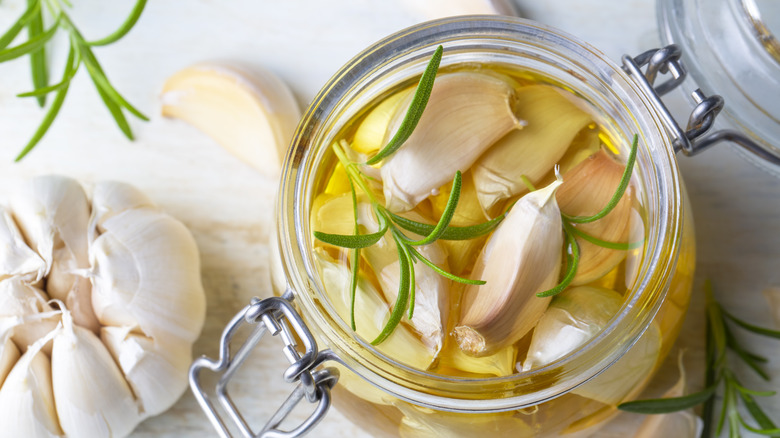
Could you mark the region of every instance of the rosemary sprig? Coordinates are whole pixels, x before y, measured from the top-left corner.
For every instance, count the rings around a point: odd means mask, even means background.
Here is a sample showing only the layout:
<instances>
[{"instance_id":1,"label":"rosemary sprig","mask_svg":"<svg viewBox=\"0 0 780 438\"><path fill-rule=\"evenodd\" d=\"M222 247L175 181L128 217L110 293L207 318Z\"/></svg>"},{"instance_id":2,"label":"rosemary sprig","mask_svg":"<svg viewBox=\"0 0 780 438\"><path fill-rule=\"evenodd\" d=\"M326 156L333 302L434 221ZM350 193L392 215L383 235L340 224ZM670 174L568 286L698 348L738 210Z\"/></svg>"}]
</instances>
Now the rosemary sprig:
<instances>
[{"instance_id":1,"label":"rosemary sprig","mask_svg":"<svg viewBox=\"0 0 780 438\"><path fill-rule=\"evenodd\" d=\"M389 337L408 311L408 318L412 319L414 315L416 285L415 276L415 263L421 262L445 278L465 284L485 285L484 281L467 279L449 273L437 266L418 251L417 247L427 245L441 239L458 240L472 239L488 233L498 225L504 215L484 223L468 227L453 227L449 225L459 201L462 183L461 171L456 172L447 204L437 224L433 225L421 223L390 212L377 198L368 184L370 178L361 171L361 166L377 163L390 156L401 147L415 129L429 98L442 56L443 49L440 45L435 51L419 82L412 101L398 130L388 144L366 163L361 164L348 160L346 148L350 146L345 142L333 145L333 151L346 172L351 188L355 226L353 235L332 234L315 231L313 237L325 243L354 250L352 257L351 300L351 326L355 331L355 295L359 272L359 250L376 244L380 239L391 237L396 245L399 263L399 287L398 294L388 321L383 329L371 344L378 345ZM361 235L358 223L358 205L356 187L364 193L370 202L378 223L378 231ZM422 237L417 239L403 232L408 231Z\"/></svg>"},{"instance_id":2,"label":"rosemary sprig","mask_svg":"<svg viewBox=\"0 0 780 438\"><path fill-rule=\"evenodd\" d=\"M133 135L124 113L125 111L142 120L147 121L147 117L130 104L111 84L93 52L92 47L108 45L119 40L129 32L138 20L148 0L137 0L129 16L119 28L104 38L91 42L86 41L67 13L65 8L72 6L65 0L27 0L27 9L19 18L0 38L0 63L28 55L30 56L32 82L34 90L17 95L20 97L35 97L39 104L44 107L48 93L56 93L44 117L32 137L14 160L19 161L33 149L43 137L58 114L67 94L69 85L79 68L83 64L104 103L122 132L132 141ZM45 45L60 31L65 31L70 42L69 54L61 80L56 85L49 85L49 76L46 62ZM28 40L13 47L9 46L25 26L28 30ZM45 29L43 13L44 7L54 21L49 28Z\"/></svg>"},{"instance_id":3,"label":"rosemary sprig","mask_svg":"<svg viewBox=\"0 0 780 438\"><path fill-rule=\"evenodd\" d=\"M706 281L704 287L706 298L707 322L707 364L705 380L706 389L683 397L635 401L624 403L618 406L621 410L645 414L658 414L674 412L691 408L703 404L703 413L704 427L701 437L719 436L728 421L730 438L741 438L741 429L767 436L780 437L780 430L753 398L775 396L774 391L757 391L746 388L740 382L735 373L729 366L727 352L732 353L765 380L769 380L769 376L760 365L768 359L745 350L731 331L730 323L758 335L780 339L780 332L749 324L729 313L714 299L711 282ZM713 432L715 396L720 385L723 394L721 410ZM759 426L754 428L742 414L739 408L740 403Z\"/></svg>"},{"instance_id":4,"label":"rosemary sprig","mask_svg":"<svg viewBox=\"0 0 780 438\"><path fill-rule=\"evenodd\" d=\"M625 169L618 186L610 200L601 211L591 216L571 216L561 213L563 230L565 236L567 268L563 277L557 285L545 291L537 293L537 297L549 297L559 294L569 286L575 277L580 257L580 251L576 236L596 245L611 249L622 250L627 250L639 247L643 244L643 241L628 243L608 242L586 233L578 229L575 224L588 223L598 220L606 216L617 206L624 194L630 182L636 158L638 147L638 135L634 134ZM531 182L524 177L523 181L530 190L536 190Z\"/></svg>"}]
</instances>

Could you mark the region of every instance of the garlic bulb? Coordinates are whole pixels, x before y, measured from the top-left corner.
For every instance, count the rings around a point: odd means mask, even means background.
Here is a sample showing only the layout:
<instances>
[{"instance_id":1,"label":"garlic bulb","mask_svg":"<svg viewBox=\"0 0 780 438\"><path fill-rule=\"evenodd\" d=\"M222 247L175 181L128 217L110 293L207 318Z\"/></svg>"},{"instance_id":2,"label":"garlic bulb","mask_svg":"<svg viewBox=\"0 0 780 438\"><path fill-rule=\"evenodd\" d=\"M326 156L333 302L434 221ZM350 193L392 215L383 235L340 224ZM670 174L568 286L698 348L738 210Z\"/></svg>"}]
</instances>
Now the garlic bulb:
<instances>
[{"instance_id":1,"label":"garlic bulb","mask_svg":"<svg viewBox=\"0 0 780 438\"><path fill-rule=\"evenodd\" d=\"M664 437L687 438L696 438L700 437L703 426L702 420L694 414L692 408L687 410L664 414L652 415L647 415L637 431L635 438L649 438ZM675 398L684 396L686 391L686 376L683 364L683 352L681 349L678 359L678 367L680 374L679 381L660 398Z\"/></svg>"},{"instance_id":2,"label":"garlic bulb","mask_svg":"<svg viewBox=\"0 0 780 438\"><path fill-rule=\"evenodd\" d=\"M286 84L269 71L255 68L251 73L235 67L223 65L197 65L181 70L166 80L161 97L163 115L184 120L208 135L223 147L240 159L269 176L279 176L281 165L301 115L297 102Z\"/></svg>"},{"instance_id":3,"label":"garlic bulb","mask_svg":"<svg viewBox=\"0 0 780 438\"><path fill-rule=\"evenodd\" d=\"M425 110L415 130L401 148L383 162L381 174L387 208L396 212L410 210L441 186L451 181L457 169L464 172L496 141L512 130L522 128L522 123L513 112L515 93L512 80L503 76L472 72L439 74L434 84ZM405 115L409 102L401 104L385 135L384 144L395 134Z\"/></svg>"},{"instance_id":4,"label":"garlic bulb","mask_svg":"<svg viewBox=\"0 0 780 438\"><path fill-rule=\"evenodd\" d=\"M598 213L610 200L619 184L626 167L617 162L602 149L597 153L591 156L565 174L565 181L555 195L562 212L571 216L588 216ZM603 241L626 244L631 236L632 223L642 219L632 212L633 188L629 186L620 201L610 213L603 218L593 222L574 225L580 230ZM626 257L626 251L606 248L586 241L577 237L580 250L580 259L576 275L571 285L586 284L604 276Z\"/></svg>"},{"instance_id":5,"label":"garlic bulb","mask_svg":"<svg viewBox=\"0 0 780 438\"><path fill-rule=\"evenodd\" d=\"M0 242L10 243L0 249L0 406L21 406L17 409L2 409L0 424L12 424L13 436L119 437L128 435L139 422L170 407L186 389L192 342L198 337L205 317L205 299L200 279L198 252L192 237L182 224L157 209L145 195L123 183L96 183L91 203L78 183L65 177L43 176L25 183L13 194L11 206L0 215Z\"/></svg>"},{"instance_id":6,"label":"garlic bulb","mask_svg":"<svg viewBox=\"0 0 780 438\"><path fill-rule=\"evenodd\" d=\"M382 331L390 315L390 308L381 297L380 293L366 279L360 278L355 296L355 308L360 310L355 312L356 333L368 342L374 340ZM350 288L351 272L349 268L336 262L323 249L319 248L314 251L315 260L320 271L325 293L327 294L329 301L341 318L349 325L351 318L351 305ZM432 352L404 326L399 325L387 339L376 347L381 352L405 364L426 371L433 361L434 357Z\"/></svg>"},{"instance_id":7,"label":"garlic bulb","mask_svg":"<svg viewBox=\"0 0 780 438\"><path fill-rule=\"evenodd\" d=\"M462 299L460 319L453 332L462 351L474 356L488 355L503 347L515 343L533 328L542 316L551 298L540 298L535 295L554 286L559 276L563 238L560 211L555 200L555 191L563 181L557 180L548 186L525 195L514 205L489 239L476 262L472 277L487 281L485 285L467 285Z\"/></svg>"},{"instance_id":8,"label":"garlic bulb","mask_svg":"<svg viewBox=\"0 0 780 438\"><path fill-rule=\"evenodd\" d=\"M569 99L552 86L542 85L533 85L518 89L515 94L516 99L514 107L518 118L526 122L522 130L512 132L493 145L474 165L473 174L479 200L485 212L492 216L498 214L497 209L503 201L527 191L520 176L525 176L533 183L537 183L558 161L564 154L579 131L592 122L591 116L571 103Z\"/></svg>"},{"instance_id":9,"label":"garlic bulb","mask_svg":"<svg viewBox=\"0 0 780 438\"><path fill-rule=\"evenodd\" d=\"M568 289L560 294L555 296L534 330L533 337L525 360L522 365L522 369L518 366L518 371L526 371L552 363L577 349L601 331L618 311L623 300L621 295L611 290L592 287L576 287Z\"/></svg>"}]
</instances>

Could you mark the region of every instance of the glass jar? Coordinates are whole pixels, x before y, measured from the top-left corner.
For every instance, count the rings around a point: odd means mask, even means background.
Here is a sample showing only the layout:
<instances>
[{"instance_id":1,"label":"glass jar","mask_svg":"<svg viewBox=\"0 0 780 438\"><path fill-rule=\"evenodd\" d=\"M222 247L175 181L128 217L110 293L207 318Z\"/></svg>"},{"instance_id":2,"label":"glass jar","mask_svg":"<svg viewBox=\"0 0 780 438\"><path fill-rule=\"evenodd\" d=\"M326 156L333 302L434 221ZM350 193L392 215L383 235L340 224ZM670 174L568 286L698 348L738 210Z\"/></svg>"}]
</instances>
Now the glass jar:
<instances>
[{"instance_id":1,"label":"glass jar","mask_svg":"<svg viewBox=\"0 0 780 438\"><path fill-rule=\"evenodd\" d=\"M649 93L599 51L570 36L534 22L506 17L457 17L415 26L384 39L353 59L325 85L301 121L283 171L278 207L278 262L275 271L276 293L294 299L299 312L321 348L329 348L328 358L336 361L341 377L333 392L333 402L347 417L376 436L432 436L463 437L505 433L515 437L550 436L587 436L617 412L616 403L637 397L653 373L625 381L613 371L631 367L632 345L646 346L641 337L653 336L659 351L653 371L662 363L678 334L689 299L695 258L692 224L674 154L675 149L663 117ZM600 115L599 124L614 139L627 139L638 133L640 146L635 173L640 182L642 203L647 212L644 255L624 305L607 327L587 344L566 357L541 368L501 378L471 379L442 376L407 367L382 354L355 334L329 303L313 259L312 232L309 219L314 195L332 161L329 147L347 122L389 90L420 75L437 45L444 45L443 67L467 63L496 63L527 71L569 90L588 102L592 113ZM581 394L595 394L606 385L622 387L618 399L600 401Z\"/></svg>"}]
</instances>

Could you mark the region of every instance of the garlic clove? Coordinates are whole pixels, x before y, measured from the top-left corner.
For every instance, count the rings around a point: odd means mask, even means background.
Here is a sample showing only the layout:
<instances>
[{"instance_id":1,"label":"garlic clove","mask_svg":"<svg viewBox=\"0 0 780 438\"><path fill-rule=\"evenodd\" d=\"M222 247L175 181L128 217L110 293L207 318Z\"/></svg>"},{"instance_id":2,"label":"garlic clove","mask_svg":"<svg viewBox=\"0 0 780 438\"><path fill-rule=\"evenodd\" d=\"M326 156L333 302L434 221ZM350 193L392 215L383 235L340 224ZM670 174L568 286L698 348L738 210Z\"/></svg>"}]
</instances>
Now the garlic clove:
<instances>
[{"instance_id":1,"label":"garlic clove","mask_svg":"<svg viewBox=\"0 0 780 438\"><path fill-rule=\"evenodd\" d=\"M455 375L463 377L501 377L508 376L515 373L515 362L517 354L517 349L513 346L504 347L489 355L481 357L475 357L468 355L461 350L458 345L451 343L439 357L438 370L439 374Z\"/></svg>"},{"instance_id":2,"label":"garlic clove","mask_svg":"<svg viewBox=\"0 0 780 438\"><path fill-rule=\"evenodd\" d=\"M525 372L551 363L567 355L583 345L601 331L619 310L623 300L621 295L611 290L600 288L583 286L568 289L560 294L555 296L536 326L526 358L522 365L522 370L518 363L518 370Z\"/></svg>"},{"instance_id":3,"label":"garlic clove","mask_svg":"<svg viewBox=\"0 0 780 438\"><path fill-rule=\"evenodd\" d=\"M11 196L11 207L15 219L27 241L46 263L47 267L46 291L50 297L65 302L79 325L95 331L100 326L91 307L90 297L91 287L90 282L73 273L89 266L87 233L90 214L90 209L86 195L76 180L60 176L48 175L34 178L26 182Z\"/></svg>"},{"instance_id":4,"label":"garlic clove","mask_svg":"<svg viewBox=\"0 0 780 438\"><path fill-rule=\"evenodd\" d=\"M637 431L636 438L672 437L687 438L695 438L700 437L703 426L702 420L694 414L692 408L687 410L664 414L654 415L647 415ZM675 398L684 396L686 391L686 376L683 364L683 352L681 349L678 359L678 368L680 373L680 377L677 383L666 392L661 398Z\"/></svg>"},{"instance_id":5,"label":"garlic clove","mask_svg":"<svg viewBox=\"0 0 780 438\"><path fill-rule=\"evenodd\" d=\"M473 174L479 200L485 212L492 216L496 215L503 201L526 192L526 188L520 176L525 176L533 183L540 181L566 152L576 135L593 120L591 116L574 105L556 89L551 86L541 85L525 86L517 90L515 109L517 117L526 122L523 129L509 133L488 150L474 165Z\"/></svg>"},{"instance_id":6,"label":"garlic clove","mask_svg":"<svg viewBox=\"0 0 780 438\"><path fill-rule=\"evenodd\" d=\"M405 9L428 20L460 15L479 15L488 14L516 16L517 12L511 1L507 0L428 0L424 1L406 0L402 0L402 4Z\"/></svg>"},{"instance_id":7,"label":"garlic clove","mask_svg":"<svg viewBox=\"0 0 780 438\"><path fill-rule=\"evenodd\" d=\"M557 193L556 198L562 212L571 216L589 216L597 213L609 202L618 186L626 167L617 162L602 149L565 174L565 181ZM575 225L579 230L605 241L626 244L631 236L632 223L641 218L632 214L633 188L629 186L619 203L607 216L594 222ZM571 285L587 284L605 275L621 262L626 256L626 251L605 248L586 241L578 237L577 241L580 248L580 259L576 275Z\"/></svg>"},{"instance_id":8,"label":"garlic clove","mask_svg":"<svg viewBox=\"0 0 780 438\"><path fill-rule=\"evenodd\" d=\"M187 379L192 349L188 345L177 342L163 343L138 334L132 333L129 328L111 327L102 327L101 332L101 339L120 368L138 401L144 416L152 416L164 412L181 396L187 387Z\"/></svg>"},{"instance_id":9,"label":"garlic clove","mask_svg":"<svg viewBox=\"0 0 780 438\"><path fill-rule=\"evenodd\" d=\"M469 226L478 224L488 220L480 205L471 173L467 173L462 179L461 193L457 207L450 223L451 226ZM440 245L447 253L450 272L456 275L462 276L467 274L466 270L473 262L487 239L487 235L477 238L465 240L439 240ZM440 189L438 194L430 198L434 217L441 217L445 210L452 184L448 184Z\"/></svg>"},{"instance_id":10,"label":"garlic clove","mask_svg":"<svg viewBox=\"0 0 780 438\"><path fill-rule=\"evenodd\" d=\"M407 323L421 335L423 341L436 355L441 350L445 334L443 329L446 325L449 306L449 290L451 281L443 277L424 264L418 262L415 266L415 304L412 320L405 316L403 321ZM361 250L361 254L377 277L383 295L392 308L397 299L400 277L400 268L396 244L392 239L385 236L374 245ZM351 194L344 194L339 196L329 197L315 210L315 230L335 234L354 234L354 214ZM372 233L379 230L379 225L370 205L358 197L358 222L362 228L361 233ZM446 253L437 241L427 245L416 247L420 254L444 270L448 270ZM404 216L417 221L426 221L420 215L410 212Z\"/></svg>"},{"instance_id":11,"label":"garlic clove","mask_svg":"<svg viewBox=\"0 0 780 438\"><path fill-rule=\"evenodd\" d=\"M375 152L384 147L385 138L388 127L396 114L400 112L405 112L406 108L403 104L408 105L408 100L413 90L412 88L400 91L385 99L367 114L358 127L355 132L351 146L352 149L363 154L370 154Z\"/></svg>"},{"instance_id":12,"label":"garlic clove","mask_svg":"<svg viewBox=\"0 0 780 438\"><path fill-rule=\"evenodd\" d=\"M3 426L3 435L18 437L59 437L63 435L55 408L50 360L41 349L43 345L49 342L54 332L44 337L37 342L18 360L0 388L0 422Z\"/></svg>"},{"instance_id":13,"label":"garlic clove","mask_svg":"<svg viewBox=\"0 0 780 438\"><path fill-rule=\"evenodd\" d=\"M529 438L539 436L537 428L526 422L522 415L517 411L481 413L469 412L455 412L435 411L429 408L406 403L398 403L397 407L404 415L400 427L400 438L456 438L508 436L514 438Z\"/></svg>"},{"instance_id":14,"label":"garlic clove","mask_svg":"<svg viewBox=\"0 0 780 438\"><path fill-rule=\"evenodd\" d=\"M34 251L26 244L9 211L0 205L0 245L3 249L0 253L0 280L12 277L22 277L31 283L36 283L42 279L47 269L46 262Z\"/></svg>"},{"instance_id":15,"label":"garlic clove","mask_svg":"<svg viewBox=\"0 0 780 438\"><path fill-rule=\"evenodd\" d=\"M59 321L59 313L54 311L48 303L44 293L39 289L30 285L19 277L0 281L0 337L3 332L7 332L9 336L23 353L39 339L43 337L54 329ZM43 348L46 353L50 353L50 344Z\"/></svg>"},{"instance_id":16,"label":"garlic clove","mask_svg":"<svg viewBox=\"0 0 780 438\"><path fill-rule=\"evenodd\" d=\"M267 70L253 69L252 73L233 67L222 65L197 65L180 70L166 81L161 97L163 116L184 120L209 136L231 153L267 176L278 176L281 170L281 165L301 115L299 107L287 85Z\"/></svg>"},{"instance_id":17,"label":"garlic clove","mask_svg":"<svg viewBox=\"0 0 780 438\"><path fill-rule=\"evenodd\" d=\"M92 211L90 221L90 230L94 230L108 219L118 214L131 209L146 208L156 209L154 203L142 192L129 184L115 181L102 181L96 183L92 191ZM94 240L95 235L90 241Z\"/></svg>"},{"instance_id":18,"label":"garlic clove","mask_svg":"<svg viewBox=\"0 0 780 438\"><path fill-rule=\"evenodd\" d=\"M368 342L374 340L382 331L390 315L390 309L388 305L381 297L380 293L370 283L361 277L356 291L355 310L356 334ZM351 303L350 290L351 272L349 268L336 262L320 249L315 249L314 256L321 275L325 293L333 307L346 324L350 324ZM399 325L387 339L375 348L384 354L412 367L422 370L427 370L434 360L433 352L416 337L404 325Z\"/></svg>"},{"instance_id":19,"label":"garlic clove","mask_svg":"<svg viewBox=\"0 0 780 438\"><path fill-rule=\"evenodd\" d=\"M1 389L6 378L13 367L17 362L21 355L21 353L8 335L7 333L0 335L0 389Z\"/></svg>"},{"instance_id":20,"label":"garlic clove","mask_svg":"<svg viewBox=\"0 0 780 438\"><path fill-rule=\"evenodd\" d=\"M166 214L148 209L131 209L107 218L101 228L102 234L96 238L90 249L91 269L90 277L93 286L92 303L102 325L137 328L148 337L160 339L170 336L190 342L194 341L200 333L205 316L205 298L200 279L200 264L197 247L191 234L184 225Z\"/></svg>"},{"instance_id":21,"label":"garlic clove","mask_svg":"<svg viewBox=\"0 0 780 438\"><path fill-rule=\"evenodd\" d=\"M92 332L73 324L67 310L63 314L63 327L56 335L53 342L51 364L53 394L56 400L56 410L62 429L69 437L84 437L127 436L140 420L140 415L131 390L116 363L98 337Z\"/></svg>"},{"instance_id":22,"label":"garlic clove","mask_svg":"<svg viewBox=\"0 0 780 438\"><path fill-rule=\"evenodd\" d=\"M467 285L461 304L460 318L453 332L461 349L471 356L485 356L516 342L531 330L542 316L551 298L539 298L536 294L552 287L557 283L560 269L563 238L560 212L554 196L562 181L558 180L546 187L523 196L512 208L490 237L476 262L472 277L486 280L486 285Z\"/></svg>"},{"instance_id":23,"label":"garlic clove","mask_svg":"<svg viewBox=\"0 0 780 438\"><path fill-rule=\"evenodd\" d=\"M516 97L511 79L503 76L469 72L439 74L435 82L426 108L414 132L401 148L383 162L381 173L387 207L394 212L411 210L434 191L451 180L457 170L464 172L495 142L509 132L523 126L513 112L513 102ZM404 102L391 123L385 137L385 143L394 135L404 118L408 102Z\"/></svg>"},{"instance_id":24,"label":"garlic clove","mask_svg":"<svg viewBox=\"0 0 780 438\"><path fill-rule=\"evenodd\" d=\"M661 332L654 321L639 339L622 357L603 372L584 384L572 390L572 393L601 402L607 405L614 406L622 402L631 394L642 390L651 379L660 355L662 343Z\"/></svg>"}]
</instances>

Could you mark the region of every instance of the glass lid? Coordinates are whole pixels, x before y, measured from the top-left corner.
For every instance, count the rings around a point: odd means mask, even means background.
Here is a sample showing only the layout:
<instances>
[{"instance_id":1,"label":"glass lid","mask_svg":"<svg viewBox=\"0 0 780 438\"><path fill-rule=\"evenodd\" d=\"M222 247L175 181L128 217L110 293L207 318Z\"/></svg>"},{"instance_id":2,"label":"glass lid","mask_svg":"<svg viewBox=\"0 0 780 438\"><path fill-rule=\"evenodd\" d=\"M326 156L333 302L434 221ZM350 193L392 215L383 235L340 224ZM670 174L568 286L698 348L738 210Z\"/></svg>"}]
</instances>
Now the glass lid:
<instances>
[{"instance_id":1,"label":"glass lid","mask_svg":"<svg viewBox=\"0 0 780 438\"><path fill-rule=\"evenodd\" d=\"M725 99L725 107L715 129L738 130L761 149L761 154L745 152L747 157L775 175L780 176L780 39L780 0L658 0L658 19L663 44L676 44L682 49L684 62L691 78L681 85L689 96L699 87L707 95L719 94Z\"/></svg>"}]
</instances>

